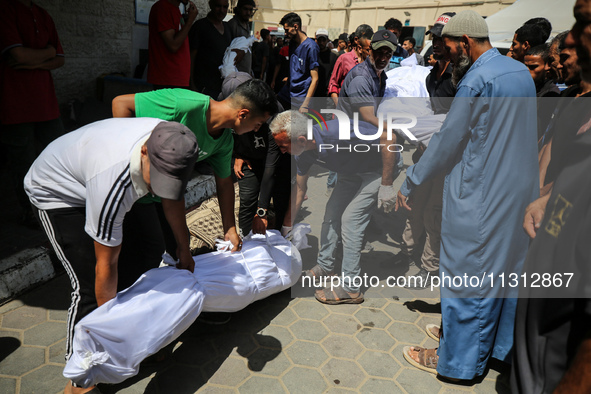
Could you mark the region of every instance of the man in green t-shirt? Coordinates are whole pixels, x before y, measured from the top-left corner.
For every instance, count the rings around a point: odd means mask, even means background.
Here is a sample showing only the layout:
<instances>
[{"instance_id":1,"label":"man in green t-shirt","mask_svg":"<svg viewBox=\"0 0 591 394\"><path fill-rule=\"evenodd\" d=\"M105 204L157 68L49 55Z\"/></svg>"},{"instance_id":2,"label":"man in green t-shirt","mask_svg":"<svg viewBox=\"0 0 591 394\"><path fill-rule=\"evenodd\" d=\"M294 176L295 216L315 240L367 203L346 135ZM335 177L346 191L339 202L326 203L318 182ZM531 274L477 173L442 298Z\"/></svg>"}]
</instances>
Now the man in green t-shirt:
<instances>
[{"instance_id":1,"label":"man in green t-shirt","mask_svg":"<svg viewBox=\"0 0 591 394\"><path fill-rule=\"evenodd\" d=\"M234 246L233 252L241 249L241 241L236 229L234 213L234 187L231 175L231 161L233 145L231 129L239 135L257 129L273 115L277 112L277 102L274 92L261 80L250 80L240 85L226 100L218 102L205 95L184 89L166 89L143 93L118 96L112 102L113 117L152 117L170 121L175 121L185 125L196 135L199 147L199 156L198 161L205 160L213 167L217 192L226 240L230 240Z\"/></svg>"}]
</instances>

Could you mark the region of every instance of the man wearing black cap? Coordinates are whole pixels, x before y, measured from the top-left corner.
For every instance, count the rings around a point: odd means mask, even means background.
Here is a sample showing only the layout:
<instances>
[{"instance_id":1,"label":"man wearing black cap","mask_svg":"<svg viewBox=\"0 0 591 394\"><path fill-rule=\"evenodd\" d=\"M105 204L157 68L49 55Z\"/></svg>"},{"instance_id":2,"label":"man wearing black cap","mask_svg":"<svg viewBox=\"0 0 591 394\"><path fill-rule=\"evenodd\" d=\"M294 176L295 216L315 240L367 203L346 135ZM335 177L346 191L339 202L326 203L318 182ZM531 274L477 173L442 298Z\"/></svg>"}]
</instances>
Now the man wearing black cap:
<instances>
[{"instance_id":1,"label":"man wearing black cap","mask_svg":"<svg viewBox=\"0 0 591 394\"><path fill-rule=\"evenodd\" d=\"M73 288L71 305L68 313L66 358L70 358L74 325L97 307L115 297L116 293L132 284L145 270L157 267L163 249L150 259L153 265L135 261L119 261L124 232L124 220L141 220L144 227L159 229L156 212L135 211L131 208L139 198L150 193L160 195L167 220L173 231L178 247L179 267L193 271L194 263L189 248L189 239L184 212L184 192L199 151L196 137L187 127L175 122L166 122L152 118L137 119L109 119L93 123L63 136L49 145L36 160L25 177L25 189L40 221L57 255L69 276ZM132 249L139 251L152 241L140 238ZM67 386L66 392L82 393L90 389ZM121 274L129 276L127 283L121 280Z\"/></svg>"},{"instance_id":2,"label":"man wearing black cap","mask_svg":"<svg viewBox=\"0 0 591 394\"><path fill-rule=\"evenodd\" d=\"M363 62L351 69L344 81L340 92L337 109L349 114L352 120L354 112L359 112L360 119L380 128L380 121L375 114L384 95L387 77L385 71L396 48L398 43L396 35L387 30L380 30L373 35L369 57ZM383 169L382 180L378 196L378 209L383 205L387 212L392 209L396 198L396 194L393 187L394 175L394 161L397 155L384 149L383 154ZM395 134L392 140L387 143L391 144L397 143Z\"/></svg>"}]
</instances>

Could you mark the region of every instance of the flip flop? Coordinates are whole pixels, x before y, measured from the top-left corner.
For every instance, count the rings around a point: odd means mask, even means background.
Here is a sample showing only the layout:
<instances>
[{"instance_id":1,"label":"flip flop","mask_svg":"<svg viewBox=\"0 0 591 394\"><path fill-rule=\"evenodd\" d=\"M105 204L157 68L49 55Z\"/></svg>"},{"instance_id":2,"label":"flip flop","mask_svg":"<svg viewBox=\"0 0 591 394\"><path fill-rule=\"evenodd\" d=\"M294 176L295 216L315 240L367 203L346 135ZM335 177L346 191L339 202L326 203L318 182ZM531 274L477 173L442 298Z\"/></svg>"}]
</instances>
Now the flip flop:
<instances>
[{"instance_id":1,"label":"flip flop","mask_svg":"<svg viewBox=\"0 0 591 394\"><path fill-rule=\"evenodd\" d=\"M439 332L440 328L440 326L435 324L428 324L425 326L425 330L428 336L433 339L439 342L440 340L439 336L436 335L433 331L433 329L437 328L437 332Z\"/></svg>"},{"instance_id":2,"label":"flip flop","mask_svg":"<svg viewBox=\"0 0 591 394\"><path fill-rule=\"evenodd\" d=\"M328 287L322 289L316 290L315 297L318 301L322 303L331 305L346 304L359 304L364 302L363 292L358 292L356 297L352 295L356 293L350 293L345 290L341 287L336 287L332 289Z\"/></svg>"},{"instance_id":3,"label":"flip flop","mask_svg":"<svg viewBox=\"0 0 591 394\"><path fill-rule=\"evenodd\" d=\"M437 349L426 349L421 347L415 346L405 346L403 349L403 355L406 360L412 365L417 368L437 375L437 367L438 357L436 353ZM415 361L410 355L410 351L416 351L419 355L419 362Z\"/></svg>"}]
</instances>

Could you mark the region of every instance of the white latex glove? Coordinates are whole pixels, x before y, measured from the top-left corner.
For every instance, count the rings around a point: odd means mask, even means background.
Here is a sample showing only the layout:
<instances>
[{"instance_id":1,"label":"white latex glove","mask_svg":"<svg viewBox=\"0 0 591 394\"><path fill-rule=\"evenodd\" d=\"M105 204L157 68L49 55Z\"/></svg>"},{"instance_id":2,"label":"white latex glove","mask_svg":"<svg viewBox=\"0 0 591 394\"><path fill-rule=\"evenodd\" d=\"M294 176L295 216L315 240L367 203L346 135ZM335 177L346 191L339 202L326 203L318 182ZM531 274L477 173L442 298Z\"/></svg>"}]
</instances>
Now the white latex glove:
<instances>
[{"instance_id":1,"label":"white latex glove","mask_svg":"<svg viewBox=\"0 0 591 394\"><path fill-rule=\"evenodd\" d=\"M397 196L396 192L393 185L380 185L378 193L378 209L383 206L385 213L388 213L394 209Z\"/></svg>"},{"instance_id":2,"label":"white latex glove","mask_svg":"<svg viewBox=\"0 0 591 394\"><path fill-rule=\"evenodd\" d=\"M292 227L285 226L283 225L281 229L281 233L283 237L287 237L290 233L292 229Z\"/></svg>"}]
</instances>

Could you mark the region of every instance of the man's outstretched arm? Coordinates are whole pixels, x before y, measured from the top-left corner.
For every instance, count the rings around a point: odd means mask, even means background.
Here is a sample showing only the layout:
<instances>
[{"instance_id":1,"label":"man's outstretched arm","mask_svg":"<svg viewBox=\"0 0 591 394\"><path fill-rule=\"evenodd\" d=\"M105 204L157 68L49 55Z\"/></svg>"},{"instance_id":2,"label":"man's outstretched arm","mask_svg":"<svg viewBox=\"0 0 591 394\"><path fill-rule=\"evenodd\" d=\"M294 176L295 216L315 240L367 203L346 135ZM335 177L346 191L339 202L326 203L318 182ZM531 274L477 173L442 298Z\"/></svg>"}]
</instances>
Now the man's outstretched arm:
<instances>
[{"instance_id":1,"label":"man's outstretched arm","mask_svg":"<svg viewBox=\"0 0 591 394\"><path fill-rule=\"evenodd\" d=\"M113 117L135 117L135 94L126 94L128 95L123 95L115 97L112 102L112 109Z\"/></svg>"}]
</instances>

